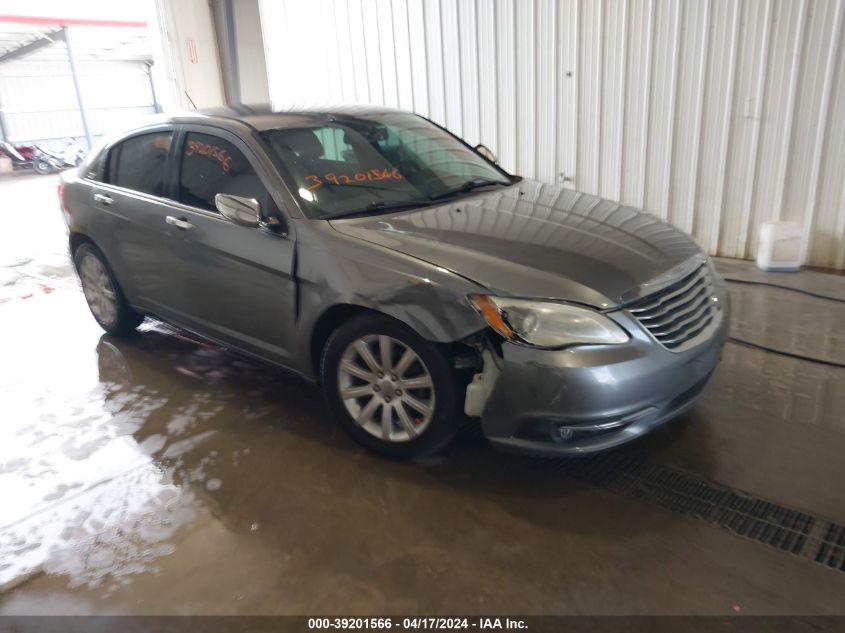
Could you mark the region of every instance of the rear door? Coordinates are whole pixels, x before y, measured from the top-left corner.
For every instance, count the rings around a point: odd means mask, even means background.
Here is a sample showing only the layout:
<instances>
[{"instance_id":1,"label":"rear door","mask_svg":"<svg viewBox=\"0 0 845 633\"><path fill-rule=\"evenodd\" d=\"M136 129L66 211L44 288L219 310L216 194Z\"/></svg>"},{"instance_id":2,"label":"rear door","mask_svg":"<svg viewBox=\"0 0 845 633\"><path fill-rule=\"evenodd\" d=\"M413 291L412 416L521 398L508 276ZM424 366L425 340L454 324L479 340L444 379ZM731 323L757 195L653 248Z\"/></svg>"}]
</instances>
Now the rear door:
<instances>
[{"instance_id":1,"label":"rear door","mask_svg":"<svg viewBox=\"0 0 845 633\"><path fill-rule=\"evenodd\" d=\"M284 204L278 192L273 193L273 175L265 170L251 148L233 133L215 128L193 125L181 126L174 155L180 216L191 226L181 231L178 247L178 268L186 283L185 296L190 326L219 340L290 366L294 331L295 286L293 273L294 259L294 241L290 223L278 205ZM216 209L213 199L218 192L253 198L259 202L263 212L275 226L258 228L238 226L225 219Z\"/></svg>"},{"instance_id":2,"label":"rear door","mask_svg":"<svg viewBox=\"0 0 845 633\"><path fill-rule=\"evenodd\" d=\"M130 303L165 318L177 318L184 311L183 288L179 274L174 268L177 262L175 244L178 237L176 228L168 223L173 186L172 154L175 131L172 126L161 126L140 131L116 143L108 149L99 179L91 188L91 204L99 210L99 221L88 229L92 238L103 251L119 280Z\"/></svg>"}]
</instances>

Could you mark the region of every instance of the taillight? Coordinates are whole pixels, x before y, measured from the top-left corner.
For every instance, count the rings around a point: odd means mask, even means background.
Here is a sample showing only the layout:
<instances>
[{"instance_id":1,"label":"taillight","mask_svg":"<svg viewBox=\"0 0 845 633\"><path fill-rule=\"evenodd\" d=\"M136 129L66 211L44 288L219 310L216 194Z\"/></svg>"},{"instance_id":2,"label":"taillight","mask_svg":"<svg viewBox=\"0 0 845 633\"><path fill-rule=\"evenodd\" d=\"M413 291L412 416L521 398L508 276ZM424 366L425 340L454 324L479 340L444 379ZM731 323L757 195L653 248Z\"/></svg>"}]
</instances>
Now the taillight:
<instances>
[{"instance_id":1,"label":"taillight","mask_svg":"<svg viewBox=\"0 0 845 633\"><path fill-rule=\"evenodd\" d=\"M57 187L57 193L59 200L61 209L64 215L66 222L69 226L71 218L70 214L66 206L64 196L64 184L60 181Z\"/></svg>"}]
</instances>

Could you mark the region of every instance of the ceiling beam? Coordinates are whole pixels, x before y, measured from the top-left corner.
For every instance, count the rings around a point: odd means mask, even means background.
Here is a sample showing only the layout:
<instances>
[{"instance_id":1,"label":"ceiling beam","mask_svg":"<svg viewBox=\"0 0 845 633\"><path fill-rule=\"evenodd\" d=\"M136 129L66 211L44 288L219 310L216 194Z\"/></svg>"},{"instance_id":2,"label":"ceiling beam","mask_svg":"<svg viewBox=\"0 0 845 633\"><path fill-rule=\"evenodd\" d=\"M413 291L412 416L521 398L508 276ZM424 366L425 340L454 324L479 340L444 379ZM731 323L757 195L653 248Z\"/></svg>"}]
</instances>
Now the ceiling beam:
<instances>
[{"instance_id":1,"label":"ceiling beam","mask_svg":"<svg viewBox=\"0 0 845 633\"><path fill-rule=\"evenodd\" d=\"M148 26L146 21L114 20L76 18L51 17L12 15L0 14L0 22L7 22L23 24L58 26L83 26L116 27L130 27L139 28Z\"/></svg>"},{"instance_id":2,"label":"ceiling beam","mask_svg":"<svg viewBox=\"0 0 845 633\"><path fill-rule=\"evenodd\" d=\"M40 38L34 41L19 47L0 54L0 64L15 59L28 55L51 45L55 42L65 40L65 34L63 30L59 30L51 33L46 33Z\"/></svg>"}]
</instances>

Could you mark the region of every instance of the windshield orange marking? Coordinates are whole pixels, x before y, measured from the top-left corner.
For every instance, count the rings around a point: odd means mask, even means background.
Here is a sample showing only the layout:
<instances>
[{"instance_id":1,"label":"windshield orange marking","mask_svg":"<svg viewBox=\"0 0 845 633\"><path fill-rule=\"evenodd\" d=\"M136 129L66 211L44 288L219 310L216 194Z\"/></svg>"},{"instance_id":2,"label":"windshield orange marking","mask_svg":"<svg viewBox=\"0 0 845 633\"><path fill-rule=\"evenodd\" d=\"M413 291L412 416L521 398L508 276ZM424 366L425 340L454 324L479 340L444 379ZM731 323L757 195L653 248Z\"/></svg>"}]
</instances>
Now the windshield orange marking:
<instances>
[{"instance_id":1,"label":"windshield orange marking","mask_svg":"<svg viewBox=\"0 0 845 633\"><path fill-rule=\"evenodd\" d=\"M401 181L406 179L399 171L397 167L393 169L374 169L356 172L350 175L342 174L336 174L331 172L323 174L322 178L315 174L305 176L304 179L313 183L307 188L311 190L321 187L324 181L335 185L355 185L353 184L372 181L393 180Z\"/></svg>"}]
</instances>

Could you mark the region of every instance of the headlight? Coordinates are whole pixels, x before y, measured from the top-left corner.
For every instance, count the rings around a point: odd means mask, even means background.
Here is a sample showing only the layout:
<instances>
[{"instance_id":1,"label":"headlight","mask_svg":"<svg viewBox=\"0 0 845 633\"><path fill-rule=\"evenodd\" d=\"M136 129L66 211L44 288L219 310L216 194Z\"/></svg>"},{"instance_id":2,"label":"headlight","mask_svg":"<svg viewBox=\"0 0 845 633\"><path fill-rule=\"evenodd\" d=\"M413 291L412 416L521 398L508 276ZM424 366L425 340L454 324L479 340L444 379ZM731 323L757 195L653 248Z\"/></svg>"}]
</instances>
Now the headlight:
<instances>
[{"instance_id":1,"label":"headlight","mask_svg":"<svg viewBox=\"0 0 845 633\"><path fill-rule=\"evenodd\" d=\"M490 327L510 341L543 348L559 348L571 345L596 344L619 344L627 342L630 336L612 320L593 310L565 304L541 301L495 297L484 295L471 295L470 299L475 308L482 314Z\"/></svg>"}]
</instances>

